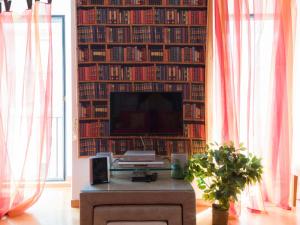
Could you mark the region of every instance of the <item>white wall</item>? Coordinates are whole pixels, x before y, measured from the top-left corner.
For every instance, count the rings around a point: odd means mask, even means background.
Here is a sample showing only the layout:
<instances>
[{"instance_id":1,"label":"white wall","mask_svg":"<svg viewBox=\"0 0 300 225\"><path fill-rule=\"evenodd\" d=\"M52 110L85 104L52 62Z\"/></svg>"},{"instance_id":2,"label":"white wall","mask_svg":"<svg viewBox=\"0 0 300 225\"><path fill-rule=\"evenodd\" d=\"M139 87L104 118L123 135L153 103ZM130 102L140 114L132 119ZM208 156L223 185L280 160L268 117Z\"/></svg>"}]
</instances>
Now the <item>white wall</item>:
<instances>
[{"instance_id":1,"label":"white wall","mask_svg":"<svg viewBox=\"0 0 300 225\"><path fill-rule=\"evenodd\" d=\"M72 119L73 117L72 126L72 134L73 132L72 139L72 200L76 200L79 199L79 195L81 188L89 183L89 170L88 158L79 158L78 155L78 115L77 108L78 110L77 91L77 62L76 51L77 47L76 20L76 4L74 0L71 5L71 28L72 26L71 41L72 45L70 49L71 49L72 70L72 75L73 73L72 80Z\"/></svg>"},{"instance_id":2,"label":"white wall","mask_svg":"<svg viewBox=\"0 0 300 225\"><path fill-rule=\"evenodd\" d=\"M88 158L78 158L78 120L77 105L78 107L77 94L77 62L76 51L77 47L76 18L76 0L52 0L52 11L54 15L65 15L65 28L66 70L66 149L67 177L71 177L72 185L72 199L74 200L79 199L79 194L82 187L89 183L88 162Z\"/></svg>"},{"instance_id":3,"label":"white wall","mask_svg":"<svg viewBox=\"0 0 300 225\"><path fill-rule=\"evenodd\" d=\"M66 75L65 73L66 79L65 78L66 86L66 97L65 101L66 107L66 116L65 114L66 122L65 130L66 134L66 175L67 179L72 176L72 137L72 79L73 75L72 66L73 64L71 54L73 53L70 51L72 48L71 38L72 32L71 34L72 29L71 24L71 4L75 1L71 0L52 0L52 15L65 15L65 46L66 68Z\"/></svg>"}]
</instances>

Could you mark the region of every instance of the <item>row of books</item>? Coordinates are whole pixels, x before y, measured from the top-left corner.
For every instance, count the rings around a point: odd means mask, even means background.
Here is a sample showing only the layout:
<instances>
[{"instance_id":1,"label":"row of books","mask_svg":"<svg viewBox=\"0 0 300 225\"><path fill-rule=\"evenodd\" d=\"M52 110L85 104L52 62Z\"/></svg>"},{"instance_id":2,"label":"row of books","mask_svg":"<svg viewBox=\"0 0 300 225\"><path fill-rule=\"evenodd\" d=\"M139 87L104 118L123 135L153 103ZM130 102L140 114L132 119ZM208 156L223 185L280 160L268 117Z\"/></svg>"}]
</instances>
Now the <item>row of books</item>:
<instances>
[{"instance_id":1,"label":"row of books","mask_svg":"<svg viewBox=\"0 0 300 225\"><path fill-rule=\"evenodd\" d=\"M93 26L82 26L78 27L78 39L79 43L102 42L106 41L110 43L142 43L146 42L155 43L189 43L205 44L206 36L206 27L192 27L189 29L186 27L167 27L145 26L136 26L132 27L132 32L129 27L108 27L95 25Z\"/></svg>"},{"instance_id":2,"label":"row of books","mask_svg":"<svg viewBox=\"0 0 300 225\"><path fill-rule=\"evenodd\" d=\"M133 62L136 61L138 62L147 61L147 51L145 47L139 47L135 46L133 47L129 46L127 47L112 47L108 49L107 50L107 56L108 60L115 61L123 62L125 61L129 61Z\"/></svg>"},{"instance_id":3,"label":"row of books","mask_svg":"<svg viewBox=\"0 0 300 225\"><path fill-rule=\"evenodd\" d=\"M128 67L124 68L124 73L127 79L128 78L134 80L145 80L150 81L155 80L155 67ZM121 71L116 70L115 73L112 73L112 77L110 78L117 80L119 75ZM121 69L120 66L119 69Z\"/></svg>"},{"instance_id":4,"label":"row of books","mask_svg":"<svg viewBox=\"0 0 300 225\"><path fill-rule=\"evenodd\" d=\"M138 67L130 67L116 66L112 66L114 67L110 67L107 71L109 73L100 72L100 79L104 79L108 78L108 80L120 80L118 79L130 80L134 81L135 80L140 80L144 79L150 81L154 80L155 78L155 66L149 67L142 66Z\"/></svg>"},{"instance_id":5,"label":"row of books","mask_svg":"<svg viewBox=\"0 0 300 225\"><path fill-rule=\"evenodd\" d=\"M82 118L106 118L108 115L108 107L106 102L93 102L92 106L89 102L81 102L79 106L79 117Z\"/></svg>"},{"instance_id":6,"label":"row of books","mask_svg":"<svg viewBox=\"0 0 300 225\"><path fill-rule=\"evenodd\" d=\"M108 97L107 86L106 84L98 83L86 83L84 84L79 84L79 98L82 99L103 99Z\"/></svg>"},{"instance_id":7,"label":"row of books","mask_svg":"<svg viewBox=\"0 0 300 225\"><path fill-rule=\"evenodd\" d=\"M97 139L82 139L81 141L80 139L79 151L79 155L82 156L93 156L100 152L112 152L115 154L118 152L120 152L125 149L134 149L129 147L133 147L132 142L133 144L132 140L127 139L125 140L117 140Z\"/></svg>"},{"instance_id":8,"label":"row of books","mask_svg":"<svg viewBox=\"0 0 300 225\"><path fill-rule=\"evenodd\" d=\"M167 27L165 28L166 36L166 41L169 43L187 43L188 41L189 31L188 33L188 28L184 27L175 27L173 28Z\"/></svg>"},{"instance_id":9,"label":"row of books","mask_svg":"<svg viewBox=\"0 0 300 225\"><path fill-rule=\"evenodd\" d=\"M110 92L117 91L124 91L131 92L129 91L152 92L182 92L185 100L189 99L194 100L204 101L204 84L195 84L191 85L191 90L188 84L177 84L155 83L145 83L123 84L125 83L117 84L113 84L91 83L85 83L79 85L79 96L80 100L106 99L109 95Z\"/></svg>"},{"instance_id":10,"label":"row of books","mask_svg":"<svg viewBox=\"0 0 300 225\"><path fill-rule=\"evenodd\" d=\"M90 104L90 103L83 102L85 103L80 103L79 110L79 117L82 118L88 117L92 117L92 108Z\"/></svg>"},{"instance_id":11,"label":"row of books","mask_svg":"<svg viewBox=\"0 0 300 225\"><path fill-rule=\"evenodd\" d=\"M94 121L92 122L81 122L79 125L79 131L80 137L99 137L100 133L99 125L98 121Z\"/></svg>"},{"instance_id":12,"label":"row of books","mask_svg":"<svg viewBox=\"0 0 300 225\"><path fill-rule=\"evenodd\" d=\"M105 42L106 37L105 34L105 27L101 26L86 26L82 27L78 27L77 29L78 33L78 40L80 43L95 42Z\"/></svg>"},{"instance_id":13,"label":"row of books","mask_svg":"<svg viewBox=\"0 0 300 225\"><path fill-rule=\"evenodd\" d=\"M156 67L156 77L155 77L157 81L197 81L204 82L204 67L193 67L173 66L163 66L161 65Z\"/></svg>"},{"instance_id":14,"label":"row of books","mask_svg":"<svg viewBox=\"0 0 300 225\"><path fill-rule=\"evenodd\" d=\"M84 140L80 140L80 147L79 145L80 151L80 156L93 156L100 152L111 152L116 155L123 155L127 150L131 150L134 149L133 140L129 139L110 140L100 139L82 139Z\"/></svg>"},{"instance_id":15,"label":"row of books","mask_svg":"<svg viewBox=\"0 0 300 225\"><path fill-rule=\"evenodd\" d=\"M126 151L134 149L137 150L144 150L144 144L138 139L132 139L134 138L126 139L98 139L84 139L80 140L80 156L92 156L99 152L111 152L116 155L123 155ZM152 138L154 139L144 139L145 145L149 149L153 149L156 153L156 155L168 156L172 153L181 153L190 152L191 148L191 143L187 140L168 140L158 139ZM192 145L193 149L197 149L198 143L194 141Z\"/></svg>"},{"instance_id":16,"label":"row of books","mask_svg":"<svg viewBox=\"0 0 300 225\"><path fill-rule=\"evenodd\" d=\"M78 58L78 62L81 62L90 61L90 49L87 47L79 47L77 53Z\"/></svg>"},{"instance_id":17,"label":"row of books","mask_svg":"<svg viewBox=\"0 0 300 225\"><path fill-rule=\"evenodd\" d=\"M202 153L206 151L206 141L202 140L193 140L192 142L192 146L191 148L192 152L190 153L194 154L198 153Z\"/></svg>"},{"instance_id":18,"label":"row of books","mask_svg":"<svg viewBox=\"0 0 300 225\"><path fill-rule=\"evenodd\" d=\"M125 0L124 3L126 5L139 5L137 6L142 5L160 5L162 4L162 0L147 0L149 1L145 0Z\"/></svg>"},{"instance_id":19,"label":"row of books","mask_svg":"<svg viewBox=\"0 0 300 225\"><path fill-rule=\"evenodd\" d=\"M79 125L80 129L79 131L80 133L80 137L85 138L87 138L92 137L92 138L104 136L108 136L109 132L109 123L106 121L81 121Z\"/></svg>"},{"instance_id":20,"label":"row of books","mask_svg":"<svg viewBox=\"0 0 300 225\"><path fill-rule=\"evenodd\" d=\"M189 32L190 38L190 42L193 43L198 43L205 44L206 38L206 28L204 27L194 27L190 28L190 34Z\"/></svg>"},{"instance_id":21,"label":"row of books","mask_svg":"<svg viewBox=\"0 0 300 225\"><path fill-rule=\"evenodd\" d=\"M78 6L83 5L102 5L104 4L104 0L77 0L77 4Z\"/></svg>"},{"instance_id":22,"label":"row of books","mask_svg":"<svg viewBox=\"0 0 300 225\"><path fill-rule=\"evenodd\" d=\"M189 85L187 84L179 84L153 83L135 83L134 86L134 90L137 91L144 92L142 91L149 92L157 91L160 92L182 92L183 94L183 98L186 99L190 99L190 92Z\"/></svg>"},{"instance_id":23,"label":"row of books","mask_svg":"<svg viewBox=\"0 0 300 225\"><path fill-rule=\"evenodd\" d=\"M197 10L177 9L168 9L158 8L160 9L155 9L154 13L155 19L154 18L155 24L168 24L187 25L206 25L207 23L207 15L206 10Z\"/></svg>"},{"instance_id":24,"label":"row of books","mask_svg":"<svg viewBox=\"0 0 300 225\"><path fill-rule=\"evenodd\" d=\"M146 47L136 47L138 46L130 47L132 46L122 47L115 46L107 49L103 48L92 48L91 51L88 47L83 48L79 48L78 53L78 58L79 62L94 61L106 61L106 60L122 62L149 62L147 61L156 62L156 61L160 62L164 60L171 62L183 62L200 63L204 63L205 58L204 47L171 47L164 49L161 46L157 47L149 48L149 57Z\"/></svg>"},{"instance_id":25,"label":"row of books","mask_svg":"<svg viewBox=\"0 0 300 225\"><path fill-rule=\"evenodd\" d=\"M183 0L183 5L189 5L196 6L194 5L199 6L207 6L207 0Z\"/></svg>"},{"instance_id":26,"label":"row of books","mask_svg":"<svg viewBox=\"0 0 300 225\"><path fill-rule=\"evenodd\" d=\"M134 91L147 92L182 92L184 100L204 100L204 84L193 84L191 87L187 84L179 84L157 83L136 83L132 84L128 83L127 84L123 83L118 84L114 83L115 84L91 83L80 83L79 86L79 100L96 100L107 99L110 92L125 91L129 92Z\"/></svg>"},{"instance_id":27,"label":"row of books","mask_svg":"<svg viewBox=\"0 0 300 225\"><path fill-rule=\"evenodd\" d=\"M141 26L139 27L133 27L132 30L132 42L146 42L159 43L163 42L163 27L142 26Z\"/></svg>"},{"instance_id":28,"label":"row of books","mask_svg":"<svg viewBox=\"0 0 300 225\"><path fill-rule=\"evenodd\" d=\"M203 82L204 84L205 80L205 67L193 67L191 68L187 68L186 76L188 81L197 82Z\"/></svg>"},{"instance_id":29,"label":"row of books","mask_svg":"<svg viewBox=\"0 0 300 225\"><path fill-rule=\"evenodd\" d=\"M150 61L163 61L164 55L164 51L162 46L153 46L149 47L149 55L150 53L149 57Z\"/></svg>"},{"instance_id":30,"label":"row of books","mask_svg":"<svg viewBox=\"0 0 300 225\"><path fill-rule=\"evenodd\" d=\"M171 62L183 62L204 63L205 61L205 55L204 48L190 47L171 47L167 49L165 49L166 55L167 60Z\"/></svg>"},{"instance_id":31,"label":"row of books","mask_svg":"<svg viewBox=\"0 0 300 225\"><path fill-rule=\"evenodd\" d=\"M86 9L78 9L77 12L77 23L78 25L83 24L95 24L101 21L97 20L96 21L96 17L98 20L98 16L99 18L103 18L102 17L100 13L104 10L97 9L97 10L93 8L90 8Z\"/></svg>"},{"instance_id":32,"label":"row of books","mask_svg":"<svg viewBox=\"0 0 300 225\"><path fill-rule=\"evenodd\" d=\"M99 65L91 64L93 65L81 66L78 69L78 77L79 81L98 81L105 80L103 81L112 80L116 81L118 80L127 81L125 80L132 81L187 81L204 82L205 78L205 68L200 66L189 67L177 65L173 66L173 65L144 66L134 66L112 65Z\"/></svg>"},{"instance_id":33,"label":"row of books","mask_svg":"<svg viewBox=\"0 0 300 225\"><path fill-rule=\"evenodd\" d=\"M197 119L204 120L205 118L205 109L204 104L191 104L187 103L183 105L183 114L185 119Z\"/></svg>"},{"instance_id":34,"label":"row of books","mask_svg":"<svg viewBox=\"0 0 300 225\"><path fill-rule=\"evenodd\" d=\"M180 5L180 0L167 0L167 3L171 5Z\"/></svg>"},{"instance_id":35,"label":"row of books","mask_svg":"<svg viewBox=\"0 0 300 225\"><path fill-rule=\"evenodd\" d=\"M205 88L204 84L192 84L191 87L191 99L196 100L204 101L205 99Z\"/></svg>"},{"instance_id":36,"label":"row of books","mask_svg":"<svg viewBox=\"0 0 300 225\"><path fill-rule=\"evenodd\" d=\"M98 6L105 5L182 5L201 6L207 6L207 0L77 0L77 4L78 6L95 5L100 5Z\"/></svg>"},{"instance_id":37,"label":"row of books","mask_svg":"<svg viewBox=\"0 0 300 225\"><path fill-rule=\"evenodd\" d=\"M95 156L97 152L101 152L98 150L101 148L97 147L96 147L99 142L99 140L91 139L83 139L85 140L80 140L79 145L79 156Z\"/></svg>"},{"instance_id":38,"label":"row of books","mask_svg":"<svg viewBox=\"0 0 300 225\"><path fill-rule=\"evenodd\" d=\"M93 24L154 24L154 14L152 9L138 9L140 10L132 9L127 9L105 8L89 8L87 9L78 9L77 16L77 20L78 24L82 25Z\"/></svg>"},{"instance_id":39,"label":"row of books","mask_svg":"<svg viewBox=\"0 0 300 225\"><path fill-rule=\"evenodd\" d=\"M184 136L192 138L199 138L204 139L206 138L205 133L205 125L203 124L185 124L184 127Z\"/></svg>"},{"instance_id":40,"label":"row of books","mask_svg":"<svg viewBox=\"0 0 300 225\"><path fill-rule=\"evenodd\" d=\"M93 66L84 66L78 67L78 77L79 81L96 81L98 80L97 73L97 66L95 65L91 65Z\"/></svg>"},{"instance_id":41,"label":"row of books","mask_svg":"<svg viewBox=\"0 0 300 225\"><path fill-rule=\"evenodd\" d=\"M79 62L94 61L105 61L106 59L106 49L104 45L92 45L91 47L87 46L79 46L78 51L78 60Z\"/></svg>"},{"instance_id":42,"label":"row of books","mask_svg":"<svg viewBox=\"0 0 300 225\"><path fill-rule=\"evenodd\" d=\"M107 41L112 43L121 42L130 42L131 40L131 35L130 28L128 27L116 27L114 28L107 28L107 33L108 33L107 37Z\"/></svg>"},{"instance_id":43,"label":"row of books","mask_svg":"<svg viewBox=\"0 0 300 225\"><path fill-rule=\"evenodd\" d=\"M89 8L85 9L78 9L77 14L77 22L79 25L98 24L167 24L190 25L206 25L207 19L207 15L206 10L198 10L176 9L168 9L160 8L152 10L153 9L133 9L99 8Z\"/></svg>"}]
</instances>

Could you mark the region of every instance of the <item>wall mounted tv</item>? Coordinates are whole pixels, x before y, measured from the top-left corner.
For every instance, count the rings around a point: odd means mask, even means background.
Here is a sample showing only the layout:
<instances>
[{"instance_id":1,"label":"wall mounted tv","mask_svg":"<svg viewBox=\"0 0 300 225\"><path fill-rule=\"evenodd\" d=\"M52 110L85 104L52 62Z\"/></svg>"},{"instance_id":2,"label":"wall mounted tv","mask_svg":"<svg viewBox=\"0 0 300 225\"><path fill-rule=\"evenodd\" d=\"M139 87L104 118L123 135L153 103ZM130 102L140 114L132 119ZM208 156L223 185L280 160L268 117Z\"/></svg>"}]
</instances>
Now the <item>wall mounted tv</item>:
<instances>
[{"instance_id":1,"label":"wall mounted tv","mask_svg":"<svg viewBox=\"0 0 300 225\"><path fill-rule=\"evenodd\" d=\"M157 136L161 135L174 136L183 136L183 112L182 93L178 92L111 92L110 97L110 136L135 136L146 135Z\"/></svg>"}]
</instances>

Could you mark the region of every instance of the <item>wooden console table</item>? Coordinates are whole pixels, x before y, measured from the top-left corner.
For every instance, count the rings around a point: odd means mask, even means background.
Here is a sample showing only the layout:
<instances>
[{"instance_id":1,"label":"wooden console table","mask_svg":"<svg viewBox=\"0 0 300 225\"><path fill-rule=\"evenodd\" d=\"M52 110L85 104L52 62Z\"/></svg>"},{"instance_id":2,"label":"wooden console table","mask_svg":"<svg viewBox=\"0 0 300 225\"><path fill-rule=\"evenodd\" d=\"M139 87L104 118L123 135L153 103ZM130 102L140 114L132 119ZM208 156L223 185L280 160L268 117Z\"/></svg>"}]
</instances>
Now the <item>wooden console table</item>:
<instances>
[{"instance_id":1,"label":"wooden console table","mask_svg":"<svg viewBox=\"0 0 300 225\"><path fill-rule=\"evenodd\" d=\"M142 224L152 222L155 224L164 222L165 224L180 225L196 225L196 219L195 193L191 185L183 180L175 180L170 178L170 176L159 176L157 181L147 183L143 182L130 182L130 176L121 176L112 178L110 183L91 186L87 186L81 191L80 198L80 225L104 225L115 222L123 221Z\"/></svg>"}]
</instances>

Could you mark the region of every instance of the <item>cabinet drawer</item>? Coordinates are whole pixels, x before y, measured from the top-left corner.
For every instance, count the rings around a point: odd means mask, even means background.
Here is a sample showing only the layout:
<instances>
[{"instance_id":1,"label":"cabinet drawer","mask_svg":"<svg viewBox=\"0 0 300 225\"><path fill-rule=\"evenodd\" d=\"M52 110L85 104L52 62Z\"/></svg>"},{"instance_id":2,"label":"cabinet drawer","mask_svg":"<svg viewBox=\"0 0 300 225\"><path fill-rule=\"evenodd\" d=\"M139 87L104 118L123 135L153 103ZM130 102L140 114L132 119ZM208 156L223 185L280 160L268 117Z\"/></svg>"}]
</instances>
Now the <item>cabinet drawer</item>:
<instances>
[{"instance_id":1,"label":"cabinet drawer","mask_svg":"<svg viewBox=\"0 0 300 225\"><path fill-rule=\"evenodd\" d=\"M126 225L135 225L139 224L152 225L160 225L167 224L178 225L182 225L182 207L179 205L108 205L103 206L98 206L94 208L94 225ZM116 223L121 222L123 223Z\"/></svg>"}]
</instances>

